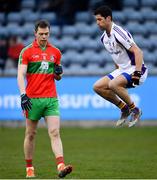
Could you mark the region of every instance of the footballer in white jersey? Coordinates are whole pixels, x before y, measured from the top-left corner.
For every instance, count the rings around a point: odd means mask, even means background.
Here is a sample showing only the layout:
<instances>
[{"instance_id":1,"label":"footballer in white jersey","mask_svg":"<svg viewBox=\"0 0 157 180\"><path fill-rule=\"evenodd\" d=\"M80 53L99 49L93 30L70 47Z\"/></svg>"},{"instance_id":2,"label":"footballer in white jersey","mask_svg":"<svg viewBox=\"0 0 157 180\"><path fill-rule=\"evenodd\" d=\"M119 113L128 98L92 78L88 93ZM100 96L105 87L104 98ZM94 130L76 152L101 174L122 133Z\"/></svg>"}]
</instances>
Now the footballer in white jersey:
<instances>
[{"instance_id":1,"label":"footballer in white jersey","mask_svg":"<svg viewBox=\"0 0 157 180\"><path fill-rule=\"evenodd\" d=\"M136 67L135 57L134 53L129 51L130 48L134 45L136 45L131 34L127 31L125 30L121 27L112 22L112 24L110 33L109 37L106 32L105 30L102 36L101 35L101 40L104 45L106 49L112 57L113 60L118 67L118 68L107 76L111 78L111 79L121 74L123 74L126 78L128 81L127 87L132 87L131 80L131 76L129 76L130 75L135 71ZM139 81L139 84L142 84L145 80L147 76L147 68L145 67L143 59L142 60L142 65L141 72L142 70L142 75ZM127 74L124 73L128 73L128 75Z\"/></svg>"},{"instance_id":2,"label":"footballer in white jersey","mask_svg":"<svg viewBox=\"0 0 157 180\"><path fill-rule=\"evenodd\" d=\"M112 11L109 7L105 6L101 6L94 11L96 22L100 29L104 31L101 37L101 40L109 54L111 55L114 62L117 68L112 72L98 80L94 85L94 91L102 97L107 100L116 105L121 111L121 118L117 121L116 126L119 126L125 123L129 116L131 115L131 118L128 124L129 128L130 127L134 126L139 120L142 113L141 109L136 106L130 97L128 93L127 88L135 87L141 84L146 80L148 72L143 60L143 55L142 51L134 41L132 35L127 31L113 22L112 17Z\"/></svg>"}]
</instances>

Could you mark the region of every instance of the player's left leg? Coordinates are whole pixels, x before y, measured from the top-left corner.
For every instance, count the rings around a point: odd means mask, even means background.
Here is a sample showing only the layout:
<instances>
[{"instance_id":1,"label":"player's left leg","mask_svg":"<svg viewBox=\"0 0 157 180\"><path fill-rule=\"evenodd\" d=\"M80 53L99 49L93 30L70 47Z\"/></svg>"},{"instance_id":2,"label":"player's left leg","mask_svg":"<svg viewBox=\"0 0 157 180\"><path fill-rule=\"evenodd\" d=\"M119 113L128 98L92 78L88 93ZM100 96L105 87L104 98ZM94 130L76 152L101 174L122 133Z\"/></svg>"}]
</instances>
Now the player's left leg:
<instances>
[{"instance_id":1,"label":"player's left leg","mask_svg":"<svg viewBox=\"0 0 157 180\"><path fill-rule=\"evenodd\" d=\"M119 98L115 92L110 89L109 85L111 81L114 81L112 80L122 74L122 71L119 69L117 69L115 70L109 74L102 78L97 81L96 82L94 85L94 91L99 95L110 102L116 105L121 111L121 116L119 120L117 121L116 126L120 126L120 125L124 124L130 114L129 108L127 104Z\"/></svg>"},{"instance_id":2,"label":"player's left leg","mask_svg":"<svg viewBox=\"0 0 157 180\"><path fill-rule=\"evenodd\" d=\"M140 109L136 107L136 108L133 109L131 113L131 119L128 125L130 127L134 126L139 121L142 114L142 113L141 109ZM142 75L140 79L140 85L144 83L147 78L148 72L147 68L144 66L142 66Z\"/></svg>"},{"instance_id":3,"label":"player's left leg","mask_svg":"<svg viewBox=\"0 0 157 180\"><path fill-rule=\"evenodd\" d=\"M51 142L51 146L53 151L56 158L57 169L58 171L58 175L60 178L64 177L68 174L72 172L72 167L73 166L69 165L66 166L64 162L63 149L62 143L60 135L60 120L59 116L46 116L45 119L46 122L48 127L48 132Z\"/></svg>"},{"instance_id":4,"label":"player's left leg","mask_svg":"<svg viewBox=\"0 0 157 180\"><path fill-rule=\"evenodd\" d=\"M136 108L134 108L131 112L131 119L128 124L128 127L131 127L137 124L140 119L140 118L142 114L141 108L140 110L137 106Z\"/></svg>"},{"instance_id":5,"label":"player's left leg","mask_svg":"<svg viewBox=\"0 0 157 180\"><path fill-rule=\"evenodd\" d=\"M122 75L120 75L118 76L111 81L110 80L109 86L111 90L115 92L118 96L119 97L128 105L122 110L125 110L121 112L121 118L118 120L116 125L118 126L124 123L129 115L130 115L133 110L137 109L137 108L134 103L131 99L129 95L126 86L127 88L128 80Z\"/></svg>"}]
</instances>

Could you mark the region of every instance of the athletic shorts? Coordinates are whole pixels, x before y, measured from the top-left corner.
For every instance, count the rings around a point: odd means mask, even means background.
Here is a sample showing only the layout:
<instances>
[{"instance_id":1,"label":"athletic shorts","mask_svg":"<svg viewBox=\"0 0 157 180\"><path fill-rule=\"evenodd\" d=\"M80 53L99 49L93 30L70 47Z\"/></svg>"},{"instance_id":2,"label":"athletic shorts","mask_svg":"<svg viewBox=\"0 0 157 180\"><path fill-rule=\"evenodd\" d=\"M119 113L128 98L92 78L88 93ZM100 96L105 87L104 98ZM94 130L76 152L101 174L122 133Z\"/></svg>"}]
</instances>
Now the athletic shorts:
<instances>
[{"instance_id":1,"label":"athletic shorts","mask_svg":"<svg viewBox=\"0 0 157 180\"><path fill-rule=\"evenodd\" d=\"M58 99L56 98L31 98L32 105L32 109L28 111L25 112L26 119L27 118L31 120L39 120L42 118L40 117L51 116L58 116L60 115L59 108Z\"/></svg>"},{"instance_id":2,"label":"athletic shorts","mask_svg":"<svg viewBox=\"0 0 157 180\"><path fill-rule=\"evenodd\" d=\"M131 75L135 70L135 66L131 66L130 68L124 69L117 69L112 72L111 73L107 75L111 80L119 76L119 75L123 75L127 80L128 81L127 88L131 88L134 87L130 84L132 84L131 81ZM142 75L140 79L139 85L143 84L147 77L148 73L148 70L143 64L142 69Z\"/></svg>"}]
</instances>

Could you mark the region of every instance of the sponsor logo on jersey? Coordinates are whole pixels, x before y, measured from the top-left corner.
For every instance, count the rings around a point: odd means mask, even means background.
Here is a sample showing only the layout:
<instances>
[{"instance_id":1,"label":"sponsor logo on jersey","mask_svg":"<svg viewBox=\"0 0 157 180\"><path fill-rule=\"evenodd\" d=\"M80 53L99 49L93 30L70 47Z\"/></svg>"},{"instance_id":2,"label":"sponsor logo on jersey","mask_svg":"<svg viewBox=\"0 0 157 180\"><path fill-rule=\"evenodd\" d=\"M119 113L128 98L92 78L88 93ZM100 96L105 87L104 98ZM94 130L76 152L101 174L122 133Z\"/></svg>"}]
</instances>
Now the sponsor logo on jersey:
<instances>
[{"instance_id":1,"label":"sponsor logo on jersey","mask_svg":"<svg viewBox=\"0 0 157 180\"><path fill-rule=\"evenodd\" d=\"M35 54L31 56L33 57L31 58L35 59L39 59L39 55L37 54Z\"/></svg>"}]
</instances>

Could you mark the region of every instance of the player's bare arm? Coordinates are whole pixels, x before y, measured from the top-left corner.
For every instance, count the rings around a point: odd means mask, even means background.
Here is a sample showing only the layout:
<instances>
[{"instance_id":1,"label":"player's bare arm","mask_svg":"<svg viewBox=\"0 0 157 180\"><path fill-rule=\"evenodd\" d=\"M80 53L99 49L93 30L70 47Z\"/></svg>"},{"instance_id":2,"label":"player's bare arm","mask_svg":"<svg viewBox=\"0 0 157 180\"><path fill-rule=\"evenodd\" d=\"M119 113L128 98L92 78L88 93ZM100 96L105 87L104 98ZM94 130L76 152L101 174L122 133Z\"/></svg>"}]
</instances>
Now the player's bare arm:
<instances>
[{"instance_id":1,"label":"player's bare arm","mask_svg":"<svg viewBox=\"0 0 157 180\"><path fill-rule=\"evenodd\" d=\"M136 67L136 71L141 71L143 60L143 53L141 49L135 44L133 44L129 50L130 52L134 53L135 57Z\"/></svg>"},{"instance_id":2,"label":"player's bare arm","mask_svg":"<svg viewBox=\"0 0 157 180\"><path fill-rule=\"evenodd\" d=\"M17 79L20 92L20 94L25 94L26 93L25 88L25 78L27 70L27 65L19 64L18 66L18 70Z\"/></svg>"},{"instance_id":3,"label":"player's bare arm","mask_svg":"<svg viewBox=\"0 0 157 180\"><path fill-rule=\"evenodd\" d=\"M29 111L31 108L32 104L29 97L27 95L25 89L25 77L27 70L27 65L21 65L21 63L18 67L18 77L17 75L18 84L21 96L21 104L22 110L24 110Z\"/></svg>"}]
</instances>

